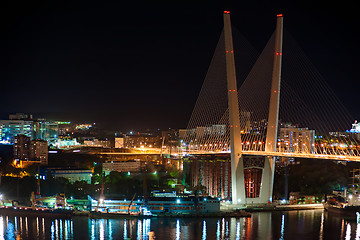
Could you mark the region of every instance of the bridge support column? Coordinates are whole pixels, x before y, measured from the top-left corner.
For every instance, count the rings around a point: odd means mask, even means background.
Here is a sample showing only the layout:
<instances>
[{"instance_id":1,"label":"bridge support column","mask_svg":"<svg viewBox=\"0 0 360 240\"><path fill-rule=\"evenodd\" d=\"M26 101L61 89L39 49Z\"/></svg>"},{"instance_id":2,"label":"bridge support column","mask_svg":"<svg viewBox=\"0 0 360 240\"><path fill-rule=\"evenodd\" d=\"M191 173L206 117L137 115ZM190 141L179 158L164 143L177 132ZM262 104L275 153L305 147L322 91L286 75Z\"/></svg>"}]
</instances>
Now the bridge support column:
<instances>
[{"instance_id":1,"label":"bridge support column","mask_svg":"<svg viewBox=\"0 0 360 240\"><path fill-rule=\"evenodd\" d=\"M227 77L228 99L229 116L230 132L231 164L231 176L232 198L232 204L245 204L244 173L242 152L240 126L239 111L236 76L233 45L231 25L230 18L230 11L224 11L224 29L225 45L226 67Z\"/></svg>"},{"instance_id":2,"label":"bridge support column","mask_svg":"<svg viewBox=\"0 0 360 240\"><path fill-rule=\"evenodd\" d=\"M270 97L269 112L267 130L265 152L276 152L277 145L278 123L280 96L281 71L282 53L283 26L283 17L280 13L277 17L277 22L275 36L274 59L273 68L272 83ZM275 164L275 157L268 157L269 170L269 174L265 174L263 180L264 189L267 195L268 201L272 202L273 187Z\"/></svg>"}]
</instances>

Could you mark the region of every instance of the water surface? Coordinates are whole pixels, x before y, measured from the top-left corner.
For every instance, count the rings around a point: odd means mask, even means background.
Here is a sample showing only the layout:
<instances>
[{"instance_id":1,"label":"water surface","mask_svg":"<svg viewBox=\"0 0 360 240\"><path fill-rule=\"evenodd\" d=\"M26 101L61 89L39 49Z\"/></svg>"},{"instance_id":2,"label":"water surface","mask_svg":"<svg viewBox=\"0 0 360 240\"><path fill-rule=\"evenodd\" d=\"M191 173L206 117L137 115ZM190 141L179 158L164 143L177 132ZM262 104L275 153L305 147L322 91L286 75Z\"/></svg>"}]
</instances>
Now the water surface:
<instances>
[{"instance_id":1,"label":"water surface","mask_svg":"<svg viewBox=\"0 0 360 240\"><path fill-rule=\"evenodd\" d=\"M89 239L93 240L98 239L102 240L109 239L214 239L324 239L360 239L360 224L355 221L349 221L337 216L332 216L322 210L303 210L301 211L273 212L253 213L252 218L165 218L141 219L90 219L86 217L75 217L71 219L55 219L36 217L21 217L0 215L0 239Z\"/></svg>"}]
</instances>

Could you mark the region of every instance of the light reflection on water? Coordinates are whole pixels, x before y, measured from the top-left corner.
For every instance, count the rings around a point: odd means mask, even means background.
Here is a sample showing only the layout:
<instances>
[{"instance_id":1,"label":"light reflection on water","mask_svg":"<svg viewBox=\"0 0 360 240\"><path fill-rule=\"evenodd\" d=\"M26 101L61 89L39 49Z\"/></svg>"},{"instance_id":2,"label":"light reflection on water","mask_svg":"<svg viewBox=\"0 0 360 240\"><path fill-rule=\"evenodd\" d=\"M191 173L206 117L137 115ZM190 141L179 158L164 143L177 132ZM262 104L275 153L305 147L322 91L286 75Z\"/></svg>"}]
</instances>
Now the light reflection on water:
<instances>
[{"instance_id":1,"label":"light reflection on water","mask_svg":"<svg viewBox=\"0 0 360 240\"><path fill-rule=\"evenodd\" d=\"M75 217L72 219L52 219L39 217L9 216L0 216L0 239L89 239L93 240L98 239L102 240L123 239L137 239L141 240L164 239L214 239L218 240L223 239L315 239L360 239L360 221L350 221L339 217L328 215L328 213L320 210L308 210L306 211L297 211L265 213L254 213L251 218L178 218L128 219L91 219L84 217Z\"/></svg>"}]
</instances>

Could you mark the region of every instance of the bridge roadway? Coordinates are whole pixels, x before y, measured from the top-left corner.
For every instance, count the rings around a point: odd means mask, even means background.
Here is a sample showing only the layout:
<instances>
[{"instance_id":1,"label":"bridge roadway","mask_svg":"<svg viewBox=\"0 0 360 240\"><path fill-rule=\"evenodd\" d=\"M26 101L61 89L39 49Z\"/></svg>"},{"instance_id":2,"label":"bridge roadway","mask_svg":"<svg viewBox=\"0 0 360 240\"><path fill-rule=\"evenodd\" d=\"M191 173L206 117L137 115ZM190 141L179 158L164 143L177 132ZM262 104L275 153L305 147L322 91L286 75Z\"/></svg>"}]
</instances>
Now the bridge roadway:
<instances>
[{"instance_id":1,"label":"bridge roadway","mask_svg":"<svg viewBox=\"0 0 360 240\"><path fill-rule=\"evenodd\" d=\"M276 152L254 151L243 151L242 153L246 155L268 156L287 157L298 158L321 159L330 160L345 161L349 161L360 162L360 156L344 155L317 154L303 153L281 152ZM230 154L230 151L214 151L210 152L200 151L192 151L194 152L189 152L175 153L170 155L183 155L187 154L192 155L201 155L224 154ZM102 155L160 155L161 153L157 152L152 152L147 151L147 152L130 153L110 152L106 152L96 153ZM163 154L170 154L168 153L162 153Z\"/></svg>"},{"instance_id":2,"label":"bridge roadway","mask_svg":"<svg viewBox=\"0 0 360 240\"><path fill-rule=\"evenodd\" d=\"M342 155L319 154L302 153L282 152L275 152L255 151L242 151L242 154L249 155L273 156L282 157L302 158L319 159L331 160L346 161L359 161L360 163L360 156ZM188 152L187 154L199 155L214 154L225 154L225 153L229 154L231 152L225 151L221 152L191 152L193 153Z\"/></svg>"}]
</instances>

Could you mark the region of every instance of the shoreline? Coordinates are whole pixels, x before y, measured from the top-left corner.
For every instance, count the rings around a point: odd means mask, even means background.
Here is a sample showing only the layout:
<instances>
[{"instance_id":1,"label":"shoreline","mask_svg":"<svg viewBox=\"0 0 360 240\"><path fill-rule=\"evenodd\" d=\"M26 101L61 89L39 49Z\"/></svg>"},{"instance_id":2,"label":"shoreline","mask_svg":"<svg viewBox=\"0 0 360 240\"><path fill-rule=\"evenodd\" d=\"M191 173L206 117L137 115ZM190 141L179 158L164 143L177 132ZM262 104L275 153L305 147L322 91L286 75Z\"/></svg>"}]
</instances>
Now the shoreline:
<instances>
[{"instance_id":1,"label":"shoreline","mask_svg":"<svg viewBox=\"0 0 360 240\"><path fill-rule=\"evenodd\" d=\"M242 210L244 210L248 212L255 212L280 211L290 211L303 210L307 210L324 209L324 208L323 204L305 204L301 205L281 205L261 206L247 206L247 207Z\"/></svg>"},{"instance_id":2,"label":"shoreline","mask_svg":"<svg viewBox=\"0 0 360 240\"><path fill-rule=\"evenodd\" d=\"M163 218L230 218L234 217L238 218L243 217L251 217L252 213L261 212L271 212L290 211L309 210L324 209L323 204L306 204L304 205L288 205L254 206L245 206L241 208L229 208L220 210L220 212L212 213L201 213L171 214L171 213L152 215L131 215L124 213L113 213L91 212L87 212L75 211L70 214L68 213L64 214L52 212L46 212L30 210L24 211L17 211L14 209L0 209L0 214L16 216L22 216L31 217L33 216L58 218L87 217L91 219L98 219L125 218L123 219L132 218L138 219Z\"/></svg>"}]
</instances>

